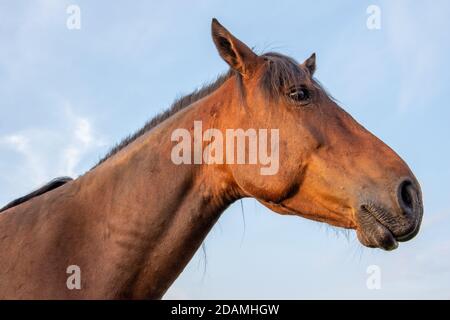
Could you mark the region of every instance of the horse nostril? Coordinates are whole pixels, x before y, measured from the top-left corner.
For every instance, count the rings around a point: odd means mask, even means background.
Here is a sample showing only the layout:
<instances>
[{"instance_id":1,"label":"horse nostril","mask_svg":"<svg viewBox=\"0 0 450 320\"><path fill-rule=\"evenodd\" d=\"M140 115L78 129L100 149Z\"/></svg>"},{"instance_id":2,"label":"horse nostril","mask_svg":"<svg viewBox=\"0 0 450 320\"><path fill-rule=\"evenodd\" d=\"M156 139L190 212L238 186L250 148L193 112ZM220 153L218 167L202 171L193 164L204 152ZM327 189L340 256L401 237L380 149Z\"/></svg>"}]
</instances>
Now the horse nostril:
<instances>
[{"instance_id":1,"label":"horse nostril","mask_svg":"<svg viewBox=\"0 0 450 320\"><path fill-rule=\"evenodd\" d=\"M414 195L416 192L414 187L410 180L406 180L401 183L399 187L398 196L399 200L399 204L402 209L407 212L411 212L413 209Z\"/></svg>"}]
</instances>

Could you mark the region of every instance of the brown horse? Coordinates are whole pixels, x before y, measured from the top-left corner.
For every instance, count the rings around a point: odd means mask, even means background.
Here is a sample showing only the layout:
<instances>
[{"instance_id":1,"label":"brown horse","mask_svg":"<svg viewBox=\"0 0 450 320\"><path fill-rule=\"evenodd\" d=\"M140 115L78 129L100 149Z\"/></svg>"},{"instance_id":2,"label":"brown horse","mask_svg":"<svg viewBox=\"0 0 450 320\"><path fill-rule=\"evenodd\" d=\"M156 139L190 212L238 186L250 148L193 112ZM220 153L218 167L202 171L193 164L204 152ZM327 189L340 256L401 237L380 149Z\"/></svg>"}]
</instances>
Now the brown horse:
<instances>
[{"instance_id":1,"label":"brown horse","mask_svg":"<svg viewBox=\"0 0 450 320\"><path fill-rule=\"evenodd\" d=\"M390 250L397 247L397 242L409 240L417 234L421 221L423 209L419 184L405 162L385 144L365 129L334 102L313 77L316 66L314 54L301 65L289 57L273 53L258 55L213 19L212 36L220 56L230 65L230 71L214 83L179 100L167 111L149 122L145 127L113 149L97 166L79 178L58 180L8 206L0 216L0 298L160 298L185 267L223 211L233 202L244 197L253 197L275 212L299 216L345 228L355 229L362 245ZM220 133L232 129L278 129L278 141L271 135L270 151L279 155L279 166L274 174L262 174L261 168L267 167L267 163L230 162L216 155L214 162L174 163L173 150L183 139L173 140L173 133L180 129L192 134L186 138L195 140L195 125L200 121L204 130L213 129ZM73 264L81 269L81 289L68 289L66 270ZM192 142L189 158L212 143L212 139Z\"/></svg>"}]
</instances>

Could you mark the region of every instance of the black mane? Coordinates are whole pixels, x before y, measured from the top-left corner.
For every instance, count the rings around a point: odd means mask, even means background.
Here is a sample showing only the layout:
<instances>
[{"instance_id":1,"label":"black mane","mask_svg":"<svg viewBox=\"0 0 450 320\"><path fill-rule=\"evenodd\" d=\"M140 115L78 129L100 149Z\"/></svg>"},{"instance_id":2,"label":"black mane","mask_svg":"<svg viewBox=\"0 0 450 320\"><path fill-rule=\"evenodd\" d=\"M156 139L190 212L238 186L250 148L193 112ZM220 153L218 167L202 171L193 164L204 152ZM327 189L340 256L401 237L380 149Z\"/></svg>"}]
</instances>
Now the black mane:
<instances>
[{"instance_id":1,"label":"black mane","mask_svg":"<svg viewBox=\"0 0 450 320\"><path fill-rule=\"evenodd\" d=\"M68 182L73 180L72 178L68 177L59 177L52 180L43 186L24 196L19 198L12 201L2 208L1 207L0 212L4 211L12 207L14 207L31 199L32 198L36 197L45 193L49 191L57 188L67 183Z\"/></svg>"}]
</instances>

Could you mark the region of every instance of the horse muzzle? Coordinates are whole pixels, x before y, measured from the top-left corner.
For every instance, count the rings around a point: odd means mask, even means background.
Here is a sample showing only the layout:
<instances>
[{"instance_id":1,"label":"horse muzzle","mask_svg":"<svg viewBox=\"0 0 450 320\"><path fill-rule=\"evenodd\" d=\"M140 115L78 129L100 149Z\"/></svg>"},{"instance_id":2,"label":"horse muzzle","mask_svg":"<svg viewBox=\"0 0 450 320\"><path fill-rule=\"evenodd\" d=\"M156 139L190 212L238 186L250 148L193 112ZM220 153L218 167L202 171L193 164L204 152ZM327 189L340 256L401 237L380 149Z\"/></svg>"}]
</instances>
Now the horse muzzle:
<instances>
[{"instance_id":1,"label":"horse muzzle","mask_svg":"<svg viewBox=\"0 0 450 320\"><path fill-rule=\"evenodd\" d=\"M394 206L385 206L375 201L368 201L362 204L357 213L357 235L360 242L367 247L374 247L381 248L385 250L392 250L398 248L398 242L403 242L412 239L419 231L423 213L423 208L421 192L418 183L414 182L410 179L403 179L396 190L396 202ZM392 207L394 209L386 209Z\"/></svg>"}]
</instances>

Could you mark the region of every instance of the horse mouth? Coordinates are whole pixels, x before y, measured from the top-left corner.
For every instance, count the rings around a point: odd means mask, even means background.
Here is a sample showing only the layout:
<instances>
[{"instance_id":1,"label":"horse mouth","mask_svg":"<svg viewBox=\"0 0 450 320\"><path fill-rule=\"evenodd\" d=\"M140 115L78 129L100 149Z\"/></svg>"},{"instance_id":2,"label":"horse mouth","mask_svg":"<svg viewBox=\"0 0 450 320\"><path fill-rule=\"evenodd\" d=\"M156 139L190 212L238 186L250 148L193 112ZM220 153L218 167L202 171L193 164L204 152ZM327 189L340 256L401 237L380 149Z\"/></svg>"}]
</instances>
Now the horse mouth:
<instances>
[{"instance_id":1,"label":"horse mouth","mask_svg":"<svg viewBox=\"0 0 450 320\"><path fill-rule=\"evenodd\" d=\"M380 248L389 251L396 249L400 242L404 242L413 238L418 233L420 224L414 221L406 226L399 227L399 223L395 222L393 218L388 218L393 216L385 211L380 215L378 210L371 207L362 206L358 214L358 226L356 231L358 239L364 246L372 248ZM402 230L401 232L397 231L398 229Z\"/></svg>"},{"instance_id":2,"label":"horse mouth","mask_svg":"<svg viewBox=\"0 0 450 320\"><path fill-rule=\"evenodd\" d=\"M388 251L396 249L398 246L398 241L390 230L382 224L374 221L374 225L365 228L361 227L357 228L357 236L360 242L365 246L371 248L380 248Z\"/></svg>"}]
</instances>

